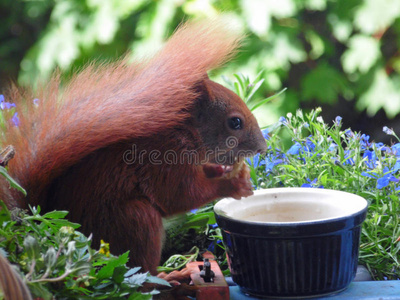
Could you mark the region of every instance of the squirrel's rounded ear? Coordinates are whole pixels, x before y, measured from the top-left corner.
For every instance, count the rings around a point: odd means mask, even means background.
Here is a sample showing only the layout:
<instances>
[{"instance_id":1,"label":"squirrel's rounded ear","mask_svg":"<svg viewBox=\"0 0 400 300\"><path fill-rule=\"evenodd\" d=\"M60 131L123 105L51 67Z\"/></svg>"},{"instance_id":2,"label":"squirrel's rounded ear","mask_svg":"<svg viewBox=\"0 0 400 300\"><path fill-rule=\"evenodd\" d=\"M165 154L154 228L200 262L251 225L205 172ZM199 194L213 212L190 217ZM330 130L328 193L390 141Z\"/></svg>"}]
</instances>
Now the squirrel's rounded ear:
<instances>
[{"instance_id":1,"label":"squirrel's rounded ear","mask_svg":"<svg viewBox=\"0 0 400 300\"><path fill-rule=\"evenodd\" d=\"M206 78L205 78L198 83L196 87L196 91L198 91L200 95L199 100L203 101L207 101L214 98L214 95L211 84L210 85L211 81L206 74Z\"/></svg>"},{"instance_id":2,"label":"squirrel's rounded ear","mask_svg":"<svg viewBox=\"0 0 400 300\"><path fill-rule=\"evenodd\" d=\"M195 113L197 122L203 123L207 118L207 114L208 108L214 98L214 94L212 90L212 86L210 83L211 81L207 78L201 80L197 83L195 87L195 91L198 95L195 104Z\"/></svg>"}]
</instances>

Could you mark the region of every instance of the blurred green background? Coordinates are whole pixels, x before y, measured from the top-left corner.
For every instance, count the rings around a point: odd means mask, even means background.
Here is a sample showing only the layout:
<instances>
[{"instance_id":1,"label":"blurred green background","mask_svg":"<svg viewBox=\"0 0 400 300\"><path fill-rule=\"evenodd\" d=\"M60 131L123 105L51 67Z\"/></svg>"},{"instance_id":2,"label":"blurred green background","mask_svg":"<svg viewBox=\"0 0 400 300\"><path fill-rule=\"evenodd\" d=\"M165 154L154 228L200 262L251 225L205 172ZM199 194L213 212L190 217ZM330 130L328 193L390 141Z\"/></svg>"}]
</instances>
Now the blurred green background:
<instances>
[{"instance_id":1,"label":"blurred green background","mask_svg":"<svg viewBox=\"0 0 400 300\"><path fill-rule=\"evenodd\" d=\"M265 82L258 97L270 96L285 87L289 89L265 108L257 110L256 114L263 126L273 123L282 115L300 108L307 109L322 106L324 120L329 123L338 115L343 117L344 126L368 134L377 141L390 142L382 131L382 126L387 125L400 133L400 123L398 116L400 112L400 0L225 0L160 0L156 1L126 0L0 0L0 92L13 80L22 85L33 85L38 79L45 80L56 67L67 76L91 60L109 61L129 51L139 56L154 52L183 20L195 17L214 16L222 11L235 21L248 36L240 54L222 70L212 73L212 78L220 82L222 73L233 80L232 74L240 72L253 78L262 70Z\"/></svg>"}]
</instances>

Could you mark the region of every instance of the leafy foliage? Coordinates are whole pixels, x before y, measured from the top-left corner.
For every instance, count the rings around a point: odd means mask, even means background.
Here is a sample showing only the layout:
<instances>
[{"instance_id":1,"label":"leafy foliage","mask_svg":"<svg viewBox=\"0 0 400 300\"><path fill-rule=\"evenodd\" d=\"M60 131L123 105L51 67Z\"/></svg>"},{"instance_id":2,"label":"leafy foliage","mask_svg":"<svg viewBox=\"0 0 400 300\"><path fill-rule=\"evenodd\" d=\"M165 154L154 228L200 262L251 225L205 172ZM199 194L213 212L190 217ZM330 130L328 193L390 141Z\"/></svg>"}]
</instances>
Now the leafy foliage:
<instances>
[{"instance_id":1,"label":"leafy foliage","mask_svg":"<svg viewBox=\"0 0 400 300\"><path fill-rule=\"evenodd\" d=\"M227 274L229 273L228 267L226 262L225 251L222 242L222 237L220 230L217 226L215 216L213 210L213 202L201 208L193 210L185 214L171 217L165 220L164 225L166 232L166 236L163 248L163 265L157 268L159 272L168 272L181 269L190 261L196 261L199 253L207 250L212 251L215 257L220 261L220 265L225 269Z\"/></svg>"},{"instance_id":2,"label":"leafy foliage","mask_svg":"<svg viewBox=\"0 0 400 300\"><path fill-rule=\"evenodd\" d=\"M157 49L165 38L172 33L181 20L194 17L213 16L223 11L248 34L243 50L223 73L228 74L243 72L254 78L260 71L264 71L265 83L259 91L263 98L286 86L292 91L268 107L269 115L279 116L301 106L303 101L334 104L341 98L355 101L360 110L366 110L371 116L383 107L389 117L395 117L400 111L397 89L399 84L400 60L397 49L400 41L400 2L396 0L377 1L373 0L284 0L280 1L266 0L232 0L147 1L67 0L53 1L26 1L21 17L42 24L49 19L39 38L22 59L19 80L23 85L47 77L57 66L66 74L86 63L89 58L108 60L132 50L139 57ZM7 44L6 53L21 46L17 42ZM260 112L258 117L263 118L264 113Z\"/></svg>"},{"instance_id":3,"label":"leafy foliage","mask_svg":"<svg viewBox=\"0 0 400 300\"><path fill-rule=\"evenodd\" d=\"M147 293L141 293L138 289L146 283L155 283L163 285L170 285L163 280L146 273L139 273L140 267L130 269L125 266L128 261L128 252L118 256L111 255L109 251L109 244L102 242L99 252L91 248L91 239L76 230L80 225L66 220L67 211L55 211L40 215L40 208L31 208L31 214L18 209L9 212L4 203L0 200L0 254L6 257L18 270L19 274L23 277L33 296L45 299L119 299L123 298L132 299L151 299L153 295L159 293L155 290Z\"/></svg>"}]
</instances>

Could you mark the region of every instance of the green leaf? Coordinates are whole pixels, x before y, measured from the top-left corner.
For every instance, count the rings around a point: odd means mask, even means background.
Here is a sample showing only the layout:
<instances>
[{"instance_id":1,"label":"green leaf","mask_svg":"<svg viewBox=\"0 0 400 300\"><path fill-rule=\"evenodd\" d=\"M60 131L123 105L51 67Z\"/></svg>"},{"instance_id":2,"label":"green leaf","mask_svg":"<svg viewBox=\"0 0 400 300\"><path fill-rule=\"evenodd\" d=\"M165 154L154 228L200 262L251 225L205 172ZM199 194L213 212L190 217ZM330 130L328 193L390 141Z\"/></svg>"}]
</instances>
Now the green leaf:
<instances>
[{"instance_id":1,"label":"green leaf","mask_svg":"<svg viewBox=\"0 0 400 300\"><path fill-rule=\"evenodd\" d=\"M221 76L224 82L230 89L234 91L235 89L234 83L227 77L227 76L223 75Z\"/></svg>"},{"instance_id":2,"label":"green leaf","mask_svg":"<svg viewBox=\"0 0 400 300\"><path fill-rule=\"evenodd\" d=\"M74 264L73 268L74 270L73 274L77 276L85 275L89 273L92 267L90 263L86 261L78 261L78 262Z\"/></svg>"},{"instance_id":3,"label":"green leaf","mask_svg":"<svg viewBox=\"0 0 400 300\"><path fill-rule=\"evenodd\" d=\"M52 294L46 286L40 283L32 283L28 281L27 284L28 282L29 289L30 291L34 297L34 298L38 298L46 300L50 300L53 299L53 295Z\"/></svg>"},{"instance_id":4,"label":"green leaf","mask_svg":"<svg viewBox=\"0 0 400 300\"><path fill-rule=\"evenodd\" d=\"M127 277L132 276L132 275L137 273L141 268L142 267L135 267L130 269L125 273L125 277Z\"/></svg>"},{"instance_id":5,"label":"green leaf","mask_svg":"<svg viewBox=\"0 0 400 300\"><path fill-rule=\"evenodd\" d=\"M234 84L236 91L236 92L239 96L241 98L245 101L246 93L246 87L248 84L248 78L245 78L243 74L239 73L233 75L236 79L237 80Z\"/></svg>"},{"instance_id":6,"label":"green leaf","mask_svg":"<svg viewBox=\"0 0 400 300\"><path fill-rule=\"evenodd\" d=\"M273 100L279 96L287 90L287 88L284 88L276 94L273 95L263 100L261 100L249 109L252 111L253 111L259 107Z\"/></svg>"},{"instance_id":7,"label":"green leaf","mask_svg":"<svg viewBox=\"0 0 400 300\"><path fill-rule=\"evenodd\" d=\"M11 216L9 211L7 207L4 202L0 200L0 224L7 221L11 221Z\"/></svg>"},{"instance_id":8,"label":"green leaf","mask_svg":"<svg viewBox=\"0 0 400 300\"><path fill-rule=\"evenodd\" d=\"M334 132L328 131L329 136L333 139L336 144L338 148L340 161L343 161L345 156L340 137L337 136Z\"/></svg>"},{"instance_id":9,"label":"green leaf","mask_svg":"<svg viewBox=\"0 0 400 300\"><path fill-rule=\"evenodd\" d=\"M280 167L288 169L288 172L297 172L298 168L295 167L291 165L281 165Z\"/></svg>"},{"instance_id":10,"label":"green leaf","mask_svg":"<svg viewBox=\"0 0 400 300\"><path fill-rule=\"evenodd\" d=\"M390 119L397 115L400 111L400 96L399 92L400 86L400 76L395 76L392 78L386 74L385 70L382 69L375 72L374 80L367 90L361 95L359 100L357 104L357 108L361 110L366 109L369 115L373 115L379 111L379 109L383 108Z\"/></svg>"},{"instance_id":11,"label":"green leaf","mask_svg":"<svg viewBox=\"0 0 400 300\"><path fill-rule=\"evenodd\" d=\"M372 37L358 34L350 38L347 44L348 48L343 54L341 58L342 62L343 68L347 73L354 73L357 71L364 73L368 72L371 68L381 56L380 47L380 43L377 39Z\"/></svg>"},{"instance_id":12,"label":"green leaf","mask_svg":"<svg viewBox=\"0 0 400 300\"><path fill-rule=\"evenodd\" d=\"M24 188L23 188L9 175L7 171L4 167L0 166L0 174L6 178L6 179L9 183L11 187L16 189L23 193L26 197L27 194Z\"/></svg>"},{"instance_id":13,"label":"green leaf","mask_svg":"<svg viewBox=\"0 0 400 300\"><path fill-rule=\"evenodd\" d=\"M139 286L143 285L144 282L145 284L147 277L148 279L148 273L140 273L133 275L126 279L126 282L130 284Z\"/></svg>"},{"instance_id":14,"label":"green leaf","mask_svg":"<svg viewBox=\"0 0 400 300\"><path fill-rule=\"evenodd\" d=\"M254 94L258 90L265 80L266 79L262 79L260 80L253 86L252 86L250 91L246 97L246 102L250 101Z\"/></svg>"},{"instance_id":15,"label":"green leaf","mask_svg":"<svg viewBox=\"0 0 400 300\"><path fill-rule=\"evenodd\" d=\"M210 216L208 213L202 213L196 215L187 221L182 227L182 229L197 228L205 227L209 222Z\"/></svg>"},{"instance_id":16,"label":"green leaf","mask_svg":"<svg viewBox=\"0 0 400 300\"><path fill-rule=\"evenodd\" d=\"M326 186L327 182L328 176L327 174L323 174L321 177L321 174L318 178L318 182L319 182L324 186Z\"/></svg>"},{"instance_id":17,"label":"green leaf","mask_svg":"<svg viewBox=\"0 0 400 300\"><path fill-rule=\"evenodd\" d=\"M171 286L170 283L165 280L155 276L148 276L147 278L147 282L161 285L170 286Z\"/></svg>"},{"instance_id":18,"label":"green leaf","mask_svg":"<svg viewBox=\"0 0 400 300\"><path fill-rule=\"evenodd\" d=\"M307 30L305 33L305 36L307 40L311 46L311 50L309 54L312 59L315 60L322 56L325 52L325 45L323 39L316 32L311 30Z\"/></svg>"},{"instance_id":19,"label":"green leaf","mask_svg":"<svg viewBox=\"0 0 400 300\"><path fill-rule=\"evenodd\" d=\"M113 275L114 270L116 267L123 266L128 262L128 259L129 251L115 258L114 257L109 260L106 265L101 268L96 277L98 280L102 280L107 278L111 278Z\"/></svg>"},{"instance_id":20,"label":"green leaf","mask_svg":"<svg viewBox=\"0 0 400 300\"><path fill-rule=\"evenodd\" d=\"M250 168L250 176L253 183L256 184L257 182L257 174L256 170L253 166L249 166Z\"/></svg>"},{"instance_id":21,"label":"green leaf","mask_svg":"<svg viewBox=\"0 0 400 300\"><path fill-rule=\"evenodd\" d=\"M120 266L115 268L113 273L112 278L115 282L119 284L123 282L125 278L125 274L127 269L125 266Z\"/></svg>"},{"instance_id":22,"label":"green leaf","mask_svg":"<svg viewBox=\"0 0 400 300\"><path fill-rule=\"evenodd\" d=\"M364 0L360 6L358 7L354 17L354 23L356 28L362 32L369 35L374 34L389 27L400 14L400 1L396 0Z\"/></svg>"},{"instance_id":23,"label":"green leaf","mask_svg":"<svg viewBox=\"0 0 400 300\"><path fill-rule=\"evenodd\" d=\"M128 300L149 300L153 298L151 294L144 294L138 293L134 293L129 296Z\"/></svg>"},{"instance_id":24,"label":"green leaf","mask_svg":"<svg viewBox=\"0 0 400 300\"><path fill-rule=\"evenodd\" d=\"M294 1L290 0L282 0L273 2L262 0L241 0L239 3L247 24L254 33L260 36L266 36L272 24L272 17L282 18L289 17L295 14L297 10L297 8Z\"/></svg>"},{"instance_id":25,"label":"green leaf","mask_svg":"<svg viewBox=\"0 0 400 300\"><path fill-rule=\"evenodd\" d=\"M56 254L56 252L53 246L49 247L46 253L43 258L44 263L47 268L52 268L55 264L57 259Z\"/></svg>"},{"instance_id":26,"label":"green leaf","mask_svg":"<svg viewBox=\"0 0 400 300\"><path fill-rule=\"evenodd\" d=\"M24 247L29 258L33 260L34 259L38 259L40 256L40 247L38 242L37 239L30 235L29 235L24 239L23 243Z\"/></svg>"},{"instance_id":27,"label":"green leaf","mask_svg":"<svg viewBox=\"0 0 400 300\"><path fill-rule=\"evenodd\" d=\"M271 25L271 13L269 9L268 1L258 0L240 0L240 4L243 15L249 27L252 32L259 36L265 36L269 30Z\"/></svg>"},{"instance_id":28,"label":"green leaf","mask_svg":"<svg viewBox=\"0 0 400 300\"><path fill-rule=\"evenodd\" d=\"M65 226L69 226L75 229L76 229L82 226L81 225L77 223L74 223L64 219L53 219L52 218L51 223L58 226L59 227Z\"/></svg>"},{"instance_id":29,"label":"green leaf","mask_svg":"<svg viewBox=\"0 0 400 300\"><path fill-rule=\"evenodd\" d=\"M327 5L327 3L326 5L327 0L306 0L305 3L305 7L309 10L325 10Z\"/></svg>"},{"instance_id":30,"label":"green leaf","mask_svg":"<svg viewBox=\"0 0 400 300\"><path fill-rule=\"evenodd\" d=\"M42 216L44 218L56 219L60 219L65 218L68 213L68 211L52 211L47 213Z\"/></svg>"},{"instance_id":31,"label":"green leaf","mask_svg":"<svg viewBox=\"0 0 400 300\"><path fill-rule=\"evenodd\" d=\"M337 18L337 16L332 16L329 19L332 29L332 33L337 40L343 43L345 43L349 38L352 33L353 27L351 22L347 20L342 20Z\"/></svg>"},{"instance_id":32,"label":"green leaf","mask_svg":"<svg viewBox=\"0 0 400 300\"><path fill-rule=\"evenodd\" d=\"M319 100L323 103L335 103L339 95L344 94L347 88L347 82L342 74L332 67L326 64L320 64L313 70L309 73L305 75L301 83L303 99L306 100Z\"/></svg>"}]
</instances>

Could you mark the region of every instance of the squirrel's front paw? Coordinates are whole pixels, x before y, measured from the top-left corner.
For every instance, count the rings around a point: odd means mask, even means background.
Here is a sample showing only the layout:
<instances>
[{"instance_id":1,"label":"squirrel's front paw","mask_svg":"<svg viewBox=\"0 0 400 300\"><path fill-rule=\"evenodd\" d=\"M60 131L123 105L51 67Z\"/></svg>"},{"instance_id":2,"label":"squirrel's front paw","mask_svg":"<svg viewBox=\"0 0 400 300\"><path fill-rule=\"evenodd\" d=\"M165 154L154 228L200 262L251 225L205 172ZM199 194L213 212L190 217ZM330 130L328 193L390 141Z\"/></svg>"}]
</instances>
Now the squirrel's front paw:
<instances>
[{"instance_id":1,"label":"squirrel's front paw","mask_svg":"<svg viewBox=\"0 0 400 300\"><path fill-rule=\"evenodd\" d=\"M252 186L250 179L250 169L245 162L242 160L234 164L235 165L227 166L219 165L210 163L210 164L203 165L203 171L207 178L211 179L213 183L217 185L217 197L231 197L238 200L244 197L253 195Z\"/></svg>"},{"instance_id":2,"label":"squirrel's front paw","mask_svg":"<svg viewBox=\"0 0 400 300\"><path fill-rule=\"evenodd\" d=\"M250 180L250 171L249 167L245 164L243 164L240 170L237 175L229 180L231 188L230 187L229 196L231 197L238 200L242 198L243 197L247 197L253 195L253 189L252 184Z\"/></svg>"},{"instance_id":3,"label":"squirrel's front paw","mask_svg":"<svg viewBox=\"0 0 400 300\"><path fill-rule=\"evenodd\" d=\"M243 197L247 197L253 195L252 185L251 182L242 178L235 178L230 181L232 181L233 189L231 190L230 197L239 200Z\"/></svg>"}]
</instances>

